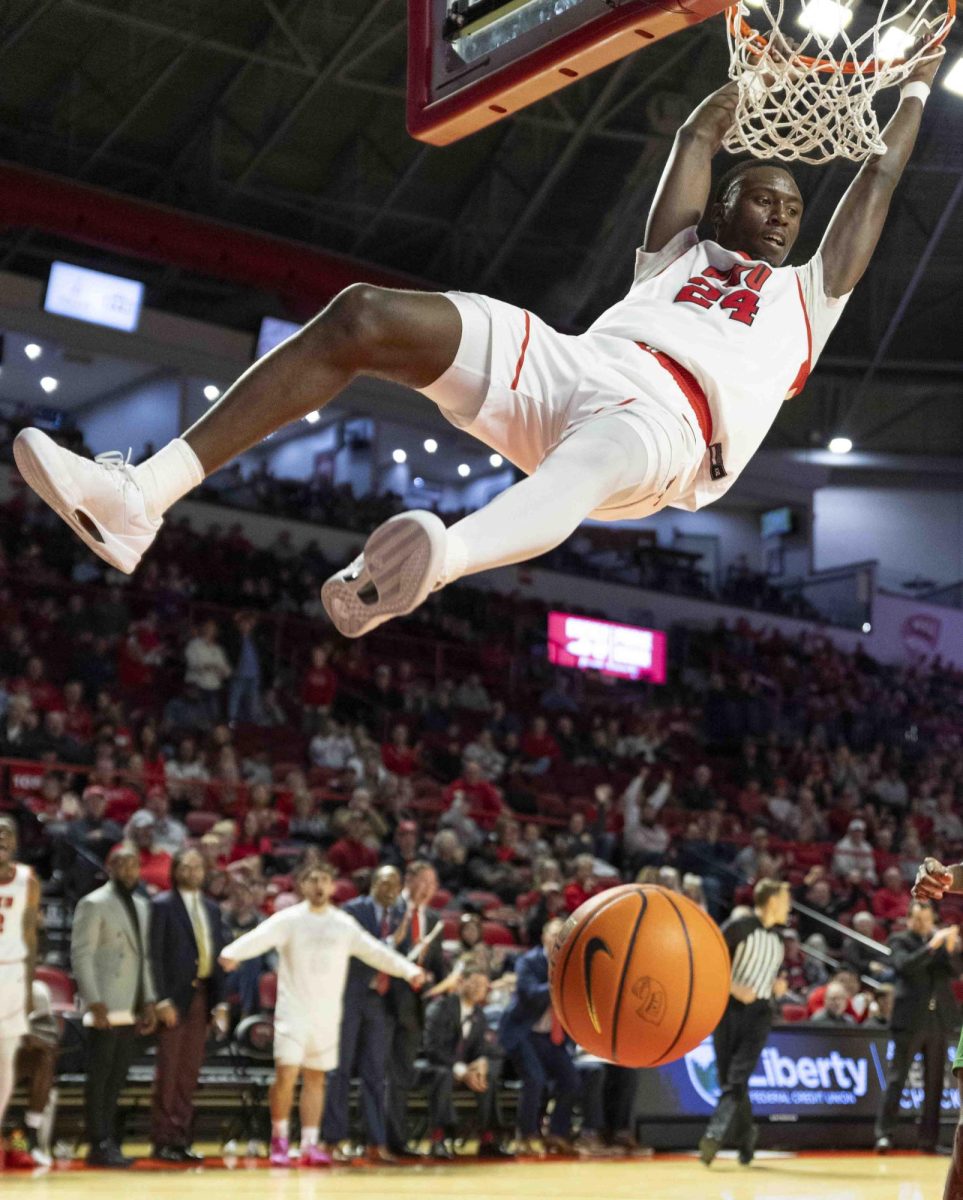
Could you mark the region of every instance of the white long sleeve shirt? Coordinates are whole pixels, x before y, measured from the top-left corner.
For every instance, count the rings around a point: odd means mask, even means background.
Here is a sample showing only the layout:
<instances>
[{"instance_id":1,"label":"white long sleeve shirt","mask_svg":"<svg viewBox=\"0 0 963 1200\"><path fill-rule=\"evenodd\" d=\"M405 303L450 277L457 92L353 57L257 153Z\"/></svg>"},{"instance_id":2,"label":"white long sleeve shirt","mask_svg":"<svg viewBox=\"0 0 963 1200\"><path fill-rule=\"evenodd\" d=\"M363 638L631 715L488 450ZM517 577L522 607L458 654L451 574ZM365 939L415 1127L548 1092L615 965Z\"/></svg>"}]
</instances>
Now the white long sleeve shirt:
<instances>
[{"instance_id":1,"label":"white long sleeve shirt","mask_svg":"<svg viewBox=\"0 0 963 1200\"><path fill-rule=\"evenodd\" d=\"M419 972L417 966L369 934L350 916L330 905L319 911L313 911L305 901L274 915L224 948L223 955L229 959L244 961L275 949L279 959L276 1018L289 1024L329 1025L331 1021L340 1021L343 995L350 959L355 956L379 971L409 980Z\"/></svg>"}]
</instances>

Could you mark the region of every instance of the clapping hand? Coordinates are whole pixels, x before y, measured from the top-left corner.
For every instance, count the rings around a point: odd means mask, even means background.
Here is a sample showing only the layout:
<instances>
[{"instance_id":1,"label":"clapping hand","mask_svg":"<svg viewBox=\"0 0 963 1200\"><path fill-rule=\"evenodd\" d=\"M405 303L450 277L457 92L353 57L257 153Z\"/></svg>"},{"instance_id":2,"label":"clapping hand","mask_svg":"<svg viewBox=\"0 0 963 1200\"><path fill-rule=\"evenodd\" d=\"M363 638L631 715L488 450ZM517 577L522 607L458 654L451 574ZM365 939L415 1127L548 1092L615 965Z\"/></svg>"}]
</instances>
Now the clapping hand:
<instances>
[{"instance_id":1,"label":"clapping hand","mask_svg":"<svg viewBox=\"0 0 963 1200\"><path fill-rule=\"evenodd\" d=\"M951 889L953 881L953 874L947 867L933 857L927 857L920 866L912 890L913 899L937 901L942 899L945 892Z\"/></svg>"}]
</instances>

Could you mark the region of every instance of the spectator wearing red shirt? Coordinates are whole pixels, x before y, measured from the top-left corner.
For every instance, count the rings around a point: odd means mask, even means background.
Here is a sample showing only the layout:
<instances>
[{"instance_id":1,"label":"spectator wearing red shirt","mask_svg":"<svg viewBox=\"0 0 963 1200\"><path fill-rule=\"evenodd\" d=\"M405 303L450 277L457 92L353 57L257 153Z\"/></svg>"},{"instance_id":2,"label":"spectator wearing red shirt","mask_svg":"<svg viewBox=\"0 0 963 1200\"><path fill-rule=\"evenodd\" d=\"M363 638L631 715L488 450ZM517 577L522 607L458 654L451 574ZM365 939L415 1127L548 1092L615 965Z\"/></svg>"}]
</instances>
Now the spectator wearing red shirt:
<instances>
[{"instance_id":1,"label":"spectator wearing red shirt","mask_svg":"<svg viewBox=\"0 0 963 1200\"><path fill-rule=\"evenodd\" d=\"M138 854L140 866L140 880L152 894L171 889L172 856L166 852L157 850L154 845L154 835L155 821L153 814L145 810L141 810L132 817L125 830L126 842L118 843L118 847L125 845L132 845Z\"/></svg>"},{"instance_id":2,"label":"spectator wearing red shirt","mask_svg":"<svg viewBox=\"0 0 963 1200\"><path fill-rule=\"evenodd\" d=\"M450 808L457 794L461 793L467 806L469 815L482 829L489 831L493 829L499 816L505 810L500 791L483 777L480 766L477 762L470 761L464 764L462 775L446 787L443 793L446 809Z\"/></svg>"},{"instance_id":3,"label":"spectator wearing red shirt","mask_svg":"<svg viewBox=\"0 0 963 1200\"><path fill-rule=\"evenodd\" d=\"M900 870L897 866L891 866L883 872L883 885L873 893L872 910L876 918L889 924L907 918L911 902L911 895L903 880Z\"/></svg>"},{"instance_id":4,"label":"spectator wearing red shirt","mask_svg":"<svg viewBox=\"0 0 963 1200\"><path fill-rule=\"evenodd\" d=\"M406 726L399 723L392 728L390 742L383 743L381 749L382 761L386 769L393 774L404 778L413 775L419 764L419 749L409 744L409 734Z\"/></svg>"},{"instance_id":5,"label":"spectator wearing red shirt","mask_svg":"<svg viewBox=\"0 0 963 1200\"><path fill-rule=\"evenodd\" d=\"M141 795L127 784L117 779L117 767L113 757L109 750L99 754L94 768L89 777L90 784L101 788L106 799L106 819L124 825L141 806Z\"/></svg>"},{"instance_id":6,"label":"spectator wearing red shirt","mask_svg":"<svg viewBox=\"0 0 963 1200\"><path fill-rule=\"evenodd\" d=\"M93 731L92 715L89 708L83 703L83 684L75 679L66 683L63 690L65 729L69 736L81 743L86 743L91 739Z\"/></svg>"},{"instance_id":7,"label":"spectator wearing red shirt","mask_svg":"<svg viewBox=\"0 0 963 1200\"><path fill-rule=\"evenodd\" d=\"M561 756L561 751L556 739L549 733L547 720L542 716L535 716L530 728L522 737L520 747L523 755L528 760L527 767L531 774L545 774Z\"/></svg>"},{"instance_id":8,"label":"spectator wearing red shirt","mask_svg":"<svg viewBox=\"0 0 963 1200\"><path fill-rule=\"evenodd\" d=\"M567 909L572 912L582 904L592 897L605 889L605 885L595 877L595 863L594 856L590 854L580 854L574 859L575 878L564 887L564 896Z\"/></svg>"},{"instance_id":9,"label":"spectator wearing red shirt","mask_svg":"<svg viewBox=\"0 0 963 1200\"><path fill-rule=\"evenodd\" d=\"M338 692L338 676L329 663L330 649L324 645L317 645L311 649L309 665L302 677L301 688L301 702L304 709L306 719L314 727L318 717L329 713Z\"/></svg>"},{"instance_id":10,"label":"spectator wearing red shirt","mask_svg":"<svg viewBox=\"0 0 963 1200\"><path fill-rule=\"evenodd\" d=\"M156 614L151 610L142 620L131 623L118 651L118 683L123 691L132 693L139 698L153 688L157 666L161 663L163 657L161 640L157 631Z\"/></svg>"},{"instance_id":11,"label":"spectator wearing red shirt","mask_svg":"<svg viewBox=\"0 0 963 1200\"><path fill-rule=\"evenodd\" d=\"M45 664L39 656L34 655L27 660L23 675L10 681L9 690L11 694L25 694L30 698L33 708L39 712L62 710L64 706L64 698L58 687L45 678Z\"/></svg>"},{"instance_id":12,"label":"spectator wearing red shirt","mask_svg":"<svg viewBox=\"0 0 963 1200\"><path fill-rule=\"evenodd\" d=\"M356 813L350 813L345 820L345 834L329 848L327 860L335 867L341 877L349 877L358 871L373 869L378 865L378 853L368 845L364 839L368 824L365 818Z\"/></svg>"}]
</instances>

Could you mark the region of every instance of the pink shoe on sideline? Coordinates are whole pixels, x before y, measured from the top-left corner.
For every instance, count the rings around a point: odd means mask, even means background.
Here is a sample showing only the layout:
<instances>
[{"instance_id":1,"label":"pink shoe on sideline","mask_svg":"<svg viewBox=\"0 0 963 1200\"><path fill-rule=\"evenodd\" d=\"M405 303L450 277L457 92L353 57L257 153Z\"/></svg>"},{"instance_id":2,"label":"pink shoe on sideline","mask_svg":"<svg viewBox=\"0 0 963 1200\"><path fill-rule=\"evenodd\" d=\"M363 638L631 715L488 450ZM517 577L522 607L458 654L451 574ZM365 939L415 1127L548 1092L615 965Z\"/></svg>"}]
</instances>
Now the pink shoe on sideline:
<instances>
[{"instance_id":1,"label":"pink shoe on sideline","mask_svg":"<svg viewBox=\"0 0 963 1200\"><path fill-rule=\"evenodd\" d=\"M289 1139L280 1137L272 1137L270 1147L270 1153L269 1160L272 1166L288 1167L292 1165L289 1150L290 1150Z\"/></svg>"},{"instance_id":2,"label":"pink shoe on sideline","mask_svg":"<svg viewBox=\"0 0 963 1200\"><path fill-rule=\"evenodd\" d=\"M322 1150L316 1145L312 1145L301 1149L299 1164L302 1167L328 1167L332 1165L332 1160L331 1156Z\"/></svg>"}]
</instances>

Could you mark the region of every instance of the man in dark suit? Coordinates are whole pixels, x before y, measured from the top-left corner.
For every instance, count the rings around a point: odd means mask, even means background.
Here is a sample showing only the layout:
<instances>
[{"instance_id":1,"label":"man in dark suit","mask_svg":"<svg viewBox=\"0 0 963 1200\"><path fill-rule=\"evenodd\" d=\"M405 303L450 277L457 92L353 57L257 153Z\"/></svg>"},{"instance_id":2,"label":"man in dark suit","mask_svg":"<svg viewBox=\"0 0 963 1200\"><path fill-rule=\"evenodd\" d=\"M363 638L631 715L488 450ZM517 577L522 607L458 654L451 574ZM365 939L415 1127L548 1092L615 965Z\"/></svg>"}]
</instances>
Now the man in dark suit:
<instances>
[{"instance_id":1,"label":"man in dark suit","mask_svg":"<svg viewBox=\"0 0 963 1200\"><path fill-rule=\"evenodd\" d=\"M490 987L489 977L482 971L469 969L459 980L454 990L433 1000L426 1010L424 1037L424 1053L429 1065L423 1069L428 1091L429 1121L431 1129L431 1158L450 1159L455 1155L448 1141L455 1133L453 1094L456 1086L467 1087L476 1094L479 1130L479 1157L502 1157L505 1153L498 1145L495 1135L495 1105L500 1073L500 1060L492 1057L484 1008Z\"/></svg>"},{"instance_id":2,"label":"man in dark suit","mask_svg":"<svg viewBox=\"0 0 963 1200\"><path fill-rule=\"evenodd\" d=\"M352 958L345 987L338 1065L329 1077L321 1131L322 1144L335 1159L339 1158L338 1144L347 1138L349 1126L349 1095L351 1079L357 1074L361 1083L361 1100L368 1145L368 1157L387 1164L397 1160L386 1147L385 1110L385 1090L388 1023L387 997L390 977L378 972L357 958ZM349 901L344 908L367 932L399 949L407 929L403 907L399 901L402 884L401 876L393 866L382 866L374 874L369 895Z\"/></svg>"},{"instance_id":3,"label":"man in dark suit","mask_svg":"<svg viewBox=\"0 0 963 1200\"><path fill-rule=\"evenodd\" d=\"M389 1150L396 1155L412 1155L407 1139L407 1113L409 1092L414 1083L414 1064L421 1047L424 1021L424 1008L420 997L409 986L399 987L393 978L388 995L388 1005L390 1018L387 1067L387 1142ZM413 957L428 975L428 987L436 984L447 974L440 935L431 936L441 919L440 914L427 906L438 889L438 878L434 867L428 861L416 859L405 869L403 894L405 930L398 944L399 952Z\"/></svg>"},{"instance_id":4,"label":"man in dark suit","mask_svg":"<svg viewBox=\"0 0 963 1200\"><path fill-rule=\"evenodd\" d=\"M202 1162L204 1157L191 1150L194 1095L205 1052L207 1032L213 1017L220 1033L227 1031L228 1011L224 973L217 960L229 939L218 906L202 894L205 872L204 859L198 850L190 848L178 852L172 857L172 890L156 897L152 904L150 955L157 993L158 1045L151 1115L153 1157L166 1162Z\"/></svg>"},{"instance_id":5,"label":"man in dark suit","mask_svg":"<svg viewBox=\"0 0 963 1200\"><path fill-rule=\"evenodd\" d=\"M564 1032L551 1005L548 981L548 955L563 925L562 919L554 918L546 923L542 932L542 944L520 956L516 962L516 991L500 1022L499 1039L504 1049L511 1057L522 1085L518 1109L518 1137L515 1153L526 1154L536 1152L532 1142L538 1135L538 1121L544 1090L549 1081L553 1082L555 1101L544 1146L549 1152L570 1152L573 1148L570 1138L572 1109L580 1090L580 1080L572 1059Z\"/></svg>"},{"instance_id":6,"label":"man in dark suit","mask_svg":"<svg viewBox=\"0 0 963 1200\"><path fill-rule=\"evenodd\" d=\"M88 1028L88 1055L85 1094L86 1131L90 1147L87 1163L98 1167L127 1168L132 1162L122 1154L115 1138L117 1104L135 1053L137 1034L150 1035L156 1026L154 983L149 954L150 905L144 897L136 893L140 872L138 851L124 844L110 852L107 863L110 881L81 899L76 908L71 934L71 965L85 1009L84 1023Z\"/></svg>"},{"instance_id":7,"label":"man in dark suit","mask_svg":"<svg viewBox=\"0 0 963 1200\"><path fill-rule=\"evenodd\" d=\"M960 929L955 925L934 931L934 911L929 901L918 900L911 905L906 930L891 937L888 943L893 953L890 961L897 977L890 1028L893 1036L893 1054L887 1072L887 1083L876 1123L876 1151L884 1154L890 1149L899 1114L899 1102L908 1072L915 1056L922 1051L924 1063L924 1101L918 1137L919 1150L935 1154L938 1140L940 1112L949 1036L959 1025L959 1008L952 991L952 980L960 974Z\"/></svg>"}]
</instances>

